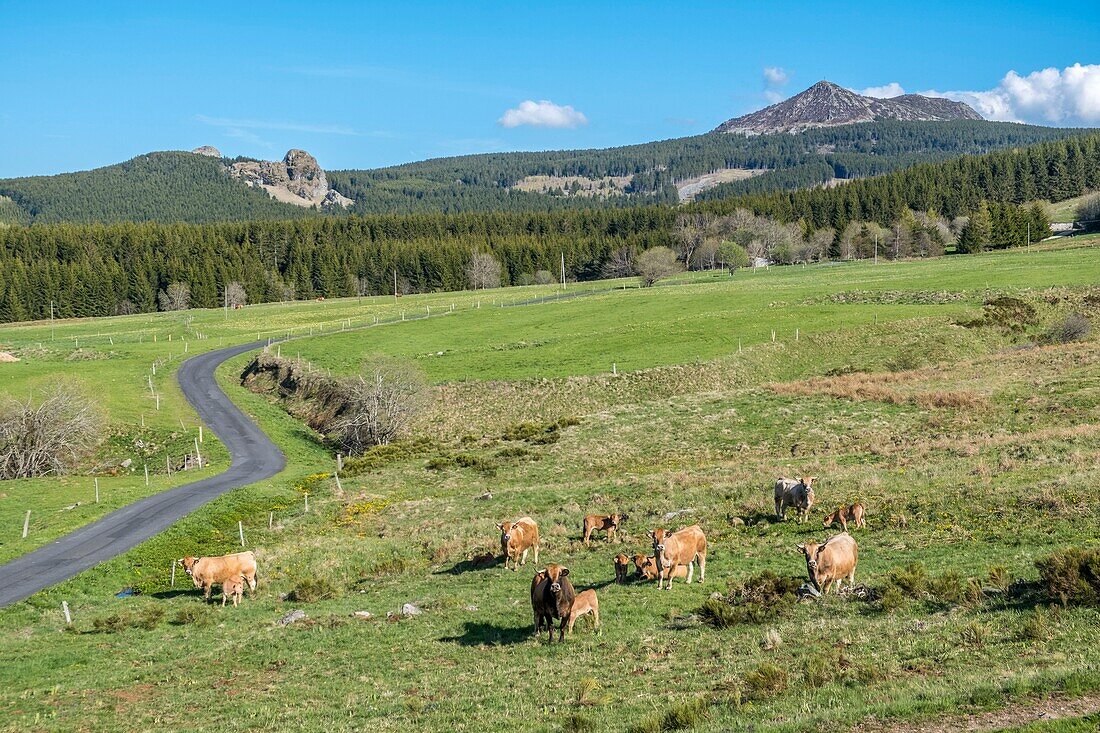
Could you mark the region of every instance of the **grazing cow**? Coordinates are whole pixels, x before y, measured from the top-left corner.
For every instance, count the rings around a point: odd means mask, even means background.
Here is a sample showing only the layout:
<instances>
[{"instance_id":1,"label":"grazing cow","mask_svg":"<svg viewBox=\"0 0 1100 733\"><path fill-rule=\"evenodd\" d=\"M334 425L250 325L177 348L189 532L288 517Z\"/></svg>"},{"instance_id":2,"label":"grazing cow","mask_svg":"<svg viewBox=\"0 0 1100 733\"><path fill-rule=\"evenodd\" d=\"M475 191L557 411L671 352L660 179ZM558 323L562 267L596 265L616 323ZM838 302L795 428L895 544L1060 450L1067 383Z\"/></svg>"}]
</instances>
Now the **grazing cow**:
<instances>
[{"instance_id":1,"label":"grazing cow","mask_svg":"<svg viewBox=\"0 0 1100 733\"><path fill-rule=\"evenodd\" d=\"M228 599L232 598L234 607L239 606L246 583L243 575L238 577L226 579L222 585L222 606L224 607Z\"/></svg>"},{"instance_id":2,"label":"grazing cow","mask_svg":"<svg viewBox=\"0 0 1100 733\"><path fill-rule=\"evenodd\" d=\"M858 560L858 547L854 539L845 532L833 536L821 544L810 542L798 545L798 550L805 556L809 578L817 589L824 593L828 593L830 584L834 586L834 592L839 593L841 581L847 577L850 588L854 583L855 573Z\"/></svg>"},{"instance_id":3,"label":"grazing cow","mask_svg":"<svg viewBox=\"0 0 1100 733\"><path fill-rule=\"evenodd\" d=\"M802 523L806 521L810 509L814 502L813 483L817 480L816 476L797 479L781 478L777 479L774 488L775 515L781 521L785 519L785 512L788 507L796 509L798 513L799 522Z\"/></svg>"},{"instance_id":4,"label":"grazing cow","mask_svg":"<svg viewBox=\"0 0 1100 733\"><path fill-rule=\"evenodd\" d=\"M537 638L544 625L548 633L548 640L552 643L554 619L559 619L559 642L564 641L565 628L568 623L576 594L568 577L569 569L559 564L550 564L544 570L536 572L531 585L531 598L534 616L535 629L534 633Z\"/></svg>"},{"instance_id":5,"label":"grazing cow","mask_svg":"<svg viewBox=\"0 0 1100 733\"><path fill-rule=\"evenodd\" d=\"M516 572L519 564L525 564L527 555L530 550L534 549L534 562L538 564L539 550L539 536L537 524L529 517L524 517L512 522L504 522L496 525L501 532L501 551L504 556L504 567L508 570L508 560L512 559L513 565L512 570Z\"/></svg>"},{"instance_id":6,"label":"grazing cow","mask_svg":"<svg viewBox=\"0 0 1100 733\"><path fill-rule=\"evenodd\" d=\"M837 523L841 524L842 531L848 531L848 522L854 522L856 528L866 528L865 517L865 508L863 504L858 502L848 506L842 505L835 511L825 517L823 525L826 529Z\"/></svg>"},{"instance_id":7,"label":"grazing cow","mask_svg":"<svg viewBox=\"0 0 1100 733\"><path fill-rule=\"evenodd\" d=\"M704 582L707 548L705 535L699 525L692 525L672 533L660 528L653 530L650 534L653 544L655 559L658 571L658 589L662 589L662 582L667 580L667 589L670 590L677 566L688 566L687 584L691 584L694 573L694 563L698 559L700 570L700 583Z\"/></svg>"},{"instance_id":8,"label":"grazing cow","mask_svg":"<svg viewBox=\"0 0 1100 733\"><path fill-rule=\"evenodd\" d=\"M583 541L585 545L589 545L592 533L598 530L606 532L606 540L610 541L615 538L615 534L620 524L628 519L627 515L615 513L610 515L586 515L583 521Z\"/></svg>"},{"instance_id":9,"label":"grazing cow","mask_svg":"<svg viewBox=\"0 0 1100 733\"><path fill-rule=\"evenodd\" d=\"M595 590L589 589L577 594L574 600L570 611L567 629L570 635L573 633L575 623L578 618L591 613L594 630L600 631L599 608L599 603Z\"/></svg>"},{"instance_id":10,"label":"grazing cow","mask_svg":"<svg viewBox=\"0 0 1100 733\"><path fill-rule=\"evenodd\" d=\"M256 588L256 564L254 554L251 550L223 556L211 557L184 557L178 561L185 571L192 578L195 588L204 588L204 599L209 600L213 584L223 584L227 579L242 577L247 581L251 592L254 593Z\"/></svg>"},{"instance_id":11,"label":"grazing cow","mask_svg":"<svg viewBox=\"0 0 1100 733\"><path fill-rule=\"evenodd\" d=\"M625 584L626 582L630 559L627 555L620 553L613 557L613 561L615 572L615 582L618 584Z\"/></svg>"},{"instance_id":12,"label":"grazing cow","mask_svg":"<svg viewBox=\"0 0 1100 733\"><path fill-rule=\"evenodd\" d=\"M658 571L655 557L638 553L633 556L633 562L636 568L636 575L647 581L651 581L657 579L658 575ZM678 566L673 570L672 577L677 578L686 578L688 573L688 568L685 566Z\"/></svg>"}]
</instances>

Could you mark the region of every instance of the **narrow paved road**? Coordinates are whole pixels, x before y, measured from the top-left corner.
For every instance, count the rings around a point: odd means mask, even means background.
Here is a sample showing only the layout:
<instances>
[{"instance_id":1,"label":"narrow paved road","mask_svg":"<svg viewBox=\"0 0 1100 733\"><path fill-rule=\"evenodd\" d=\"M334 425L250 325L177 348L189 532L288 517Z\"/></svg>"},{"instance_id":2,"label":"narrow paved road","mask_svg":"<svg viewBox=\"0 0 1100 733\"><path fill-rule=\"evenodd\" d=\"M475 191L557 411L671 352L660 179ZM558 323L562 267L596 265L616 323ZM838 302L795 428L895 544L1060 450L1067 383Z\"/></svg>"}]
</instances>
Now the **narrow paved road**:
<instances>
[{"instance_id":1,"label":"narrow paved road","mask_svg":"<svg viewBox=\"0 0 1100 733\"><path fill-rule=\"evenodd\" d=\"M181 389L208 428L212 430L227 448L231 457L231 467L223 473L148 497L122 508L43 547L0 566L0 608L9 605L127 551L225 492L269 477L279 472L285 465L284 455L253 422L232 403L217 384L214 372L221 363L237 355L263 347L266 342L257 342L213 351L191 358L182 364L177 375Z\"/></svg>"}]
</instances>

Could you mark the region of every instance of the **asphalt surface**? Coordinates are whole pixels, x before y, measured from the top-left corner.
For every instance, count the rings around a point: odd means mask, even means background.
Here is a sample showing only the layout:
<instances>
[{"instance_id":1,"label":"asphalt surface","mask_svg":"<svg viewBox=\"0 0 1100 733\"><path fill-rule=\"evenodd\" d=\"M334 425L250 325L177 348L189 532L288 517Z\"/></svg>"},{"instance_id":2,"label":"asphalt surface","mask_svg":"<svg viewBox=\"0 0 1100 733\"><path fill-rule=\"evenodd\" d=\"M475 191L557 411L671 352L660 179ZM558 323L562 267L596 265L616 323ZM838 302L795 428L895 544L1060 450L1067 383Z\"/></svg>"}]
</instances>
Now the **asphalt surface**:
<instances>
[{"instance_id":1,"label":"asphalt surface","mask_svg":"<svg viewBox=\"0 0 1100 733\"><path fill-rule=\"evenodd\" d=\"M196 410L207 428L215 433L231 454L231 466L225 472L148 497L126 506L47 545L0 566L0 608L9 605L128 551L203 505L231 490L269 477L281 471L286 458L257 425L235 406L216 383L214 372L221 363L237 355L263 347L268 342L256 342L213 351L193 357L182 363L176 377L186 398Z\"/></svg>"}]
</instances>

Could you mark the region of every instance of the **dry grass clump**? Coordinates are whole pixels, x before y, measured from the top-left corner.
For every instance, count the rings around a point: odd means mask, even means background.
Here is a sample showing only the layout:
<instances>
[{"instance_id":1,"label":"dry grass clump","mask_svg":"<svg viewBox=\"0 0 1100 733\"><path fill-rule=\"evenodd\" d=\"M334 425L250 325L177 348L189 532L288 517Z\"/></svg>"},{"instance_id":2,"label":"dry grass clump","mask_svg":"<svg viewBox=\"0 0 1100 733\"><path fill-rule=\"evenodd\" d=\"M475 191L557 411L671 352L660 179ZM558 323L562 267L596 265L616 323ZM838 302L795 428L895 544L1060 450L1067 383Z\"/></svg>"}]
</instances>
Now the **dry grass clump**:
<instances>
[{"instance_id":1,"label":"dry grass clump","mask_svg":"<svg viewBox=\"0 0 1100 733\"><path fill-rule=\"evenodd\" d=\"M872 401L901 405L908 404L923 408L978 409L986 406L988 402L985 397L974 392L963 390L940 390L921 392L907 392L885 386L892 383L904 384L915 380L915 375L926 376L918 371L880 374L857 373L766 385L769 390L778 395L826 395L839 399L845 399L857 402Z\"/></svg>"}]
</instances>

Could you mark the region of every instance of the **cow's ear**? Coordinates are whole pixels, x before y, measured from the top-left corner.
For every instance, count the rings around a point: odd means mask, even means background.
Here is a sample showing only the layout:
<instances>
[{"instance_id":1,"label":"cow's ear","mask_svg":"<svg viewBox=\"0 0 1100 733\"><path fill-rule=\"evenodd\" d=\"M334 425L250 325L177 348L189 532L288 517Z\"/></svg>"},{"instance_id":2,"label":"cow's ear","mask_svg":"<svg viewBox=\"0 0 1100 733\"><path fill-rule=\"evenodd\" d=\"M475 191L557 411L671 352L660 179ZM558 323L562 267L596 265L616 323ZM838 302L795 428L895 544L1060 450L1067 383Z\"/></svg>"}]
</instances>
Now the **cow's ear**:
<instances>
[{"instance_id":1,"label":"cow's ear","mask_svg":"<svg viewBox=\"0 0 1100 733\"><path fill-rule=\"evenodd\" d=\"M799 543L798 545L797 543L797 550L802 553L804 554L805 552L805 546L803 543Z\"/></svg>"},{"instance_id":2,"label":"cow's ear","mask_svg":"<svg viewBox=\"0 0 1100 733\"><path fill-rule=\"evenodd\" d=\"M560 574L561 578L569 575L569 569L567 568L562 568Z\"/></svg>"},{"instance_id":3,"label":"cow's ear","mask_svg":"<svg viewBox=\"0 0 1100 733\"><path fill-rule=\"evenodd\" d=\"M503 524L501 523L497 523L495 526L501 531L503 531Z\"/></svg>"}]
</instances>

